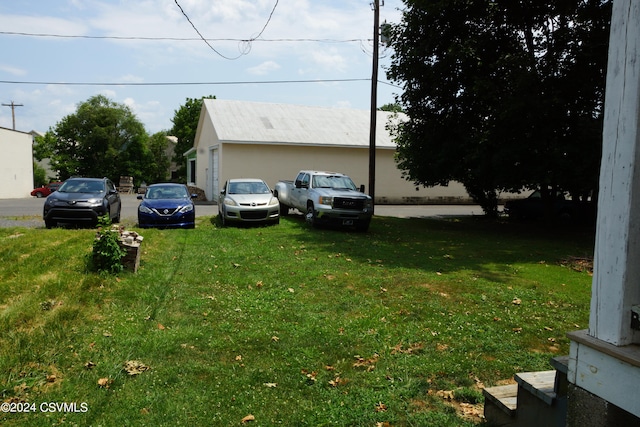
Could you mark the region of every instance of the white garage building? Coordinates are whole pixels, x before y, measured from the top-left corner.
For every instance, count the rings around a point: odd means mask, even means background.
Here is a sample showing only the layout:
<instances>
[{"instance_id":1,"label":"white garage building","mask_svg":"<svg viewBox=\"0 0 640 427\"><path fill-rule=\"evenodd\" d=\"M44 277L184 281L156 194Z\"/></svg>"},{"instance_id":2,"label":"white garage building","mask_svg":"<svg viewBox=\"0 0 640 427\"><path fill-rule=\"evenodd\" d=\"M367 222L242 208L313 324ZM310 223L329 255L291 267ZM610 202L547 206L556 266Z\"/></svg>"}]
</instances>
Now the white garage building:
<instances>
[{"instance_id":1,"label":"white garage building","mask_svg":"<svg viewBox=\"0 0 640 427\"><path fill-rule=\"evenodd\" d=\"M204 99L193 149L186 153L188 183L204 190L208 200L217 200L218 192L229 178L263 178L272 188L278 180L293 180L301 169L324 170L344 173L350 176L357 185L369 183L369 154L370 114L368 110L341 109L212 99ZM418 188L404 179L394 160L395 146L386 128L387 123L395 118L393 113L378 111L376 137L376 204L437 204L472 203L462 184L454 183L446 187Z\"/></svg>"},{"instance_id":2,"label":"white garage building","mask_svg":"<svg viewBox=\"0 0 640 427\"><path fill-rule=\"evenodd\" d=\"M31 134L0 127L0 151L2 154L0 161L0 198L4 199L11 198L19 198L30 197L30 193L33 189L33 159L32 152L33 138Z\"/></svg>"}]
</instances>

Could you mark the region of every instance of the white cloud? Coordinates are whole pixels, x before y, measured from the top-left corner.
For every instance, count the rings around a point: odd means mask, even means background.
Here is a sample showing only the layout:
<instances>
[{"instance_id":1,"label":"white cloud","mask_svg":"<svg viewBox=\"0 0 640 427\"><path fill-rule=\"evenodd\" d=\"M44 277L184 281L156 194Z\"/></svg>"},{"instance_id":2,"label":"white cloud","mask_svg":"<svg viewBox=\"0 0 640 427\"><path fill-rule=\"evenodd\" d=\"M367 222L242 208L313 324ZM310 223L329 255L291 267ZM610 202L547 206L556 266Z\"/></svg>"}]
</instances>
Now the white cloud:
<instances>
[{"instance_id":1,"label":"white cloud","mask_svg":"<svg viewBox=\"0 0 640 427\"><path fill-rule=\"evenodd\" d=\"M313 63L314 64L321 67L324 70L332 70L340 72L343 72L347 70L349 61L340 53L334 48L325 51L319 50L311 52L310 58Z\"/></svg>"},{"instance_id":2,"label":"white cloud","mask_svg":"<svg viewBox=\"0 0 640 427\"><path fill-rule=\"evenodd\" d=\"M282 67L274 61L265 61L257 66L247 69L248 73L255 75L265 75L270 73L273 71L279 70Z\"/></svg>"},{"instance_id":3,"label":"white cloud","mask_svg":"<svg viewBox=\"0 0 640 427\"><path fill-rule=\"evenodd\" d=\"M22 76L27 74L27 71L24 69L7 65L0 65L0 72L2 72L16 76Z\"/></svg>"}]
</instances>

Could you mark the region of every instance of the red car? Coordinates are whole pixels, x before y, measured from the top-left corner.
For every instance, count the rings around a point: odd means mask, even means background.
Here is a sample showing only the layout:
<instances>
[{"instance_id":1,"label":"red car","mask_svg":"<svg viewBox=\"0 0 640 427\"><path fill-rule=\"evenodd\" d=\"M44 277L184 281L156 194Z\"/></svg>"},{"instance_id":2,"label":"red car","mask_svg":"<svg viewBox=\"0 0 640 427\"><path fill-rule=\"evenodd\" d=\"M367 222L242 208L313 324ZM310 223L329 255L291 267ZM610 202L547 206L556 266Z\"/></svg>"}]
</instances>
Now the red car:
<instances>
[{"instance_id":1,"label":"red car","mask_svg":"<svg viewBox=\"0 0 640 427\"><path fill-rule=\"evenodd\" d=\"M46 197L58 189L58 187L63 183L61 182L52 182L44 186L37 188L36 188L29 194L38 198Z\"/></svg>"}]
</instances>

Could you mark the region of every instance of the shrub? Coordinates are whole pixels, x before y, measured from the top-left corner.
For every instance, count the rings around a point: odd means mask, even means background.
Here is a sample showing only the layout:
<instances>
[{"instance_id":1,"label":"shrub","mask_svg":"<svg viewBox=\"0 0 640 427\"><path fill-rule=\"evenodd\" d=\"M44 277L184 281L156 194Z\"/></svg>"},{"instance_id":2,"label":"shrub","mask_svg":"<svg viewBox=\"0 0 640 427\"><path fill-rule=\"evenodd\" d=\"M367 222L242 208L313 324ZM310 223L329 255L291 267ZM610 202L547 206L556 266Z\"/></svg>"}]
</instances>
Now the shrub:
<instances>
[{"instance_id":1,"label":"shrub","mask_svg":"<svg viewBox=\"0 0 640 427\"><path fill-rule=\"evenodd\" d=\"M115 274L121 272L123 269L122 259L127 252L120 246L120 231L112 229L111 225L111 221L108 214L99 218L98 225L98 230L93 245L93 265L95 270L99 272L105 272Z\"/></svg>"}]
</instances>

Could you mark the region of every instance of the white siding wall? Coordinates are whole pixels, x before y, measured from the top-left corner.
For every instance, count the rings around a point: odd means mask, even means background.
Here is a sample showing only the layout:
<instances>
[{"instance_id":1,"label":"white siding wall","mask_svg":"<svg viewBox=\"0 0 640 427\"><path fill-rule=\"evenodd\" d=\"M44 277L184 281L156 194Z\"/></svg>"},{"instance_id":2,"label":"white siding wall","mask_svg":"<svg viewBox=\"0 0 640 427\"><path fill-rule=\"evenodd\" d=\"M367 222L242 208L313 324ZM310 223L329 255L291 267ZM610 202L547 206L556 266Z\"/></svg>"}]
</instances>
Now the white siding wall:
<instances>
[{"instance_id":1,"label":"white siding wall","mask_svg":"<svg viewBox=\"0 0 640 427\"><path fill-rule=\"evenodd\" d=\"M357 185L368 185L368 149L362 148L329 147L282 145L239 144L219 144L219 183L221 188L227 179L244 177L263 178L272 188L278 180L293 180L300 170L309 169L333 171L348 174ZM407 203L460 203L470 201L462 185L456 184L448 187L422 188L416 191L415 186L403 179L400 171L396 168L393 157L394 151L389 149L379 149L377 153L376 170L376 199L378 203L398 204ZM198 165L210 164L211 159L201 158L199 150ZM199 187L210 178L203 176L198 183ZM215 138L210 138L211 145L216 145Z\"/></svg>"},{"instance_id":2,"label":"white siding wall","mask_svg":"<svg viewBox=\"0 0 640 427\"><path fill-rule=\"evenodd\" d=\"M33 189L33 164L32 149L33 139L30 134L15 131L3 128L0 128L0 164L0 198L18 198L31 197L30 193Z\"/></svg>"}]
</instances>

